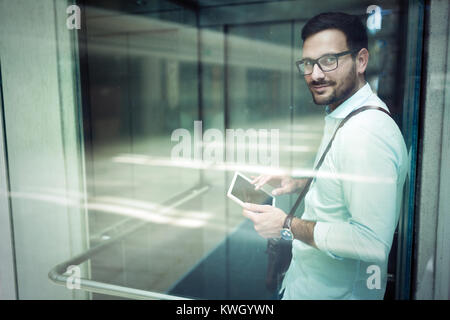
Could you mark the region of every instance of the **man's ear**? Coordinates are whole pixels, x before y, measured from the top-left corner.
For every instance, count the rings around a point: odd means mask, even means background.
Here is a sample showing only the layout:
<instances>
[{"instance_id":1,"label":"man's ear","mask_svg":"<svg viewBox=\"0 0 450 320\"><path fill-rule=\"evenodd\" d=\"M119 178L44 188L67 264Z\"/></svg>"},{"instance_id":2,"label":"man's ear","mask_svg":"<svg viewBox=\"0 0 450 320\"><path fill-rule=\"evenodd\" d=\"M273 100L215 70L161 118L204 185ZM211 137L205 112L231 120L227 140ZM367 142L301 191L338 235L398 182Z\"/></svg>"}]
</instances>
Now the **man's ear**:
<instances>
[{"instance_id":1,"label":"man's ear","mask_svg":"<svg viewBox=\"0 0 450 320\"><path fill-rule=\"evenodd\" d=\"M357 73L359 74L363 74L366 70L368 63L369 57L369 53L367 49L366 48L362 48L358 53L356 57L356 61Z\"/></svg>"}]
</instances>

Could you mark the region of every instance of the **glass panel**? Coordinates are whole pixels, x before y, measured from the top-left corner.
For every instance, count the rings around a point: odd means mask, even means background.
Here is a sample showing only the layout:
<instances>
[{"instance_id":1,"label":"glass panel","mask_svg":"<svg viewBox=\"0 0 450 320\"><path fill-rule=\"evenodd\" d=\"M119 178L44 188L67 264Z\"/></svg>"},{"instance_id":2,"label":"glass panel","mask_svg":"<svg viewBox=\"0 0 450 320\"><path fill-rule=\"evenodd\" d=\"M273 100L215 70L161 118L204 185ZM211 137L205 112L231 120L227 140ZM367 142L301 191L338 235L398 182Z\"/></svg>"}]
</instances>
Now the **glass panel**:
<instances>
[{"instance_id":1,"label":"glass panel","mask_svg":"<svg viewBox=\"0 0 450 320\"><path fill-rule=\"evenodd\" d=\"M89 218L91 245L97 245L105 235L104 229L113 228L126 218L147 220L148 224L90 260L91 279L136 288L188 297L214 299L272 299L275 293L266 290L264 281L267 264L266 241L253 230L253 224L242 216L242 209L225 196L236 169L248 176L280 170L305 172L311 169L323 134L325 108L315 105L304 80L293 65L301 56L300 32L307 19L323 10L322 3L313 6L305 1L240 3L199 1L185 7L171 2L160 1L161 6L144 9L121 4L113 6L98 2L96 9L87 7L86 71L89 84L84 94L90 103L84 107L91 138L88 149L88 181L91 203ZM370 65L365 75L372 88L388 105L398 123L402 127L402 103L405 88L393 86L404 79L406 66L402 61L405 55L403 35L406 31L405 9L395 0L383 3L381 30L369 30ZM172 210L161 203L193 187L204 185L209 188L206 193ZM369 2L343 1L333 4L335 9L365 15ZM287 213L296 199L295 195L277 196L277 206ZM396 274L397 232L389 263L389 272L394 280ZM386 297L393 298L395 294L394 281L389 281ZM242 133L243 141L229 134ZM181 139L180 132L188 133L187 139ZM298 217L304 212L301 206L297 212ZM174 151L180 158L174 160Z\"/></svg>"},{"instance_id":2,"label":"glass panel","mask_svg":"<svg viewBox=\"0 0 450 320\"><path fill-rule=\"evenodd\" d=\"M148 224L91 259L91 279L123 286L159 292L165 292L209 250L210 243L202 241L205 225L214 213L201 211L201 201L197 200L180 208L171 208L176 202L173 198L200 183L200 174L192 161L171 162L172 134L177 128L183 128L188 135L194 136L194 120L198 120L198 93L197 30L185 24L195 20L194 13L177 8L174 12L141 16L126 14L115 15L94 13L97 9L85 8L88 14L86 48L88 81L89 117L92 139L87 149L90 156L88 182L90 196L89 219L91 246L101 243L102 238L113 236L104 229L116 229L133 219L147 220Z\"/></svg>"}]
</instances>

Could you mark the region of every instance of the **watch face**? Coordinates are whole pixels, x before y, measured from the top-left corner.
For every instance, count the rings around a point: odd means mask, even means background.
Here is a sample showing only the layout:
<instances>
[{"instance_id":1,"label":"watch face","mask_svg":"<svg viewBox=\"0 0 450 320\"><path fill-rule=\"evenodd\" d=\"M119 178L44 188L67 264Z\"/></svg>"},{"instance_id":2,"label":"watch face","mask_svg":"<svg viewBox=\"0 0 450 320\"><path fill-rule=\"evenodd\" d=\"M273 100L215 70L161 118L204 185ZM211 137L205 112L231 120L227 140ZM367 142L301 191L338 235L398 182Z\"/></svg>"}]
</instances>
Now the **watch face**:
<instances>
[{"instance_id":1,"label":"watch face","mask_svg":"<svg viewBox=\"0 0 450 320\"><path fill-rule=\"evenodd\" d=\"M293 240L293 235L291 231L292 230L290 230L286 228L285 228L281 230L281 238L285 240Z\"/></svg>"}]
</instances>

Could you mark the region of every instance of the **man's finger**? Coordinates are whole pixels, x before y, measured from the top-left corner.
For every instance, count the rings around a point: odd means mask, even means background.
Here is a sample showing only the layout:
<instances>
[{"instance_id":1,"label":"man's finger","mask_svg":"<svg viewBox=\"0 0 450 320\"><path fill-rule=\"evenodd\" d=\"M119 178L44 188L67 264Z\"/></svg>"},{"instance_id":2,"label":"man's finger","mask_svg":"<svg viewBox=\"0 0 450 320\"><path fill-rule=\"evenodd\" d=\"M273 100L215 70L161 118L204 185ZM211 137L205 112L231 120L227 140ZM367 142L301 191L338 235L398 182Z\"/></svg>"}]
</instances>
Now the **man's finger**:
<instances>
[{"instance_id":1,"label":"man's finger","mask_svg":"<svg viewBox=\"0 0 450 320\"><path fill-rule=\"evenodd\" d=\"M289 192L289 190L287 190L287 187L279 187L281 188L277 188L272 191L272 195L277 196L277 195L281 195Z\"/></svg>"},{"instance_id":2,"label":"man's finger","mask_svg":"<svg viewBox=\"0 0 450 320\"><path fill-rule=\"evenodd\" d=\"M256 184L257 183L265 176L262 175L260 175L256 177L254 176L252 176L252 180L253 179L251 182L252 184Z\"/></svg>"},{"instance_id":3,"label":"man's finger","mask_svg":"<svg viewBox=\"0 0 450 320\"><path fill-rule=\"evenodd\" d=\"M249 210L243 209L243 215L247 218L254 222L255 224L256 216L259 214L255 212Z\"/></svg>"},{"instance_id":4,"label":"man's finger","mask_svg":"<svg viewBox=\"0 0 450 320\"><path fill-rule=\"evenodd\" d=\"M259 181L256 185L255 190L259 190L262 186L269 182L272 178L271 176L268 176L264 177L265 178L259 180Z\"/></svg>"},{"instance_id":5,"label":"man's finger","mask_svg":"<svg viewBox=\"0 0 450 320\"><path fill-rule=\"evenodd\" d=\"M250 203L244 203L244 209L255 212L268 212L272 210L273 210L273 206L269 205L261 205Z\"/></svg>"}]
</instances>

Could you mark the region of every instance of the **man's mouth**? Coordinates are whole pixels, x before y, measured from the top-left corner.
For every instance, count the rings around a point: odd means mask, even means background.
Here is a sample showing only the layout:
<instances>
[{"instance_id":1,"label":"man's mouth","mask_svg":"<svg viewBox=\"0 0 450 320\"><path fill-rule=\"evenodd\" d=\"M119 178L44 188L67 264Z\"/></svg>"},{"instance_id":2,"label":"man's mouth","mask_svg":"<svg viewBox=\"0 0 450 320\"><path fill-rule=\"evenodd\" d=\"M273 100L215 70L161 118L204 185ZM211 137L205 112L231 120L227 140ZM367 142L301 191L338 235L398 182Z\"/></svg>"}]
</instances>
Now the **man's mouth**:
<instances>
[{"instance_id":1,"label":"man's mouth","mask_svg":"<svg viewBox=\"0 0 450 320\"><path fill-rule=\"evenodd\" d=\"M329 87L330 87L330 84L316 84L315 86L313 83L310 87L314 90L319 92L324 90Z\"/></svg>"}]
</instances>

